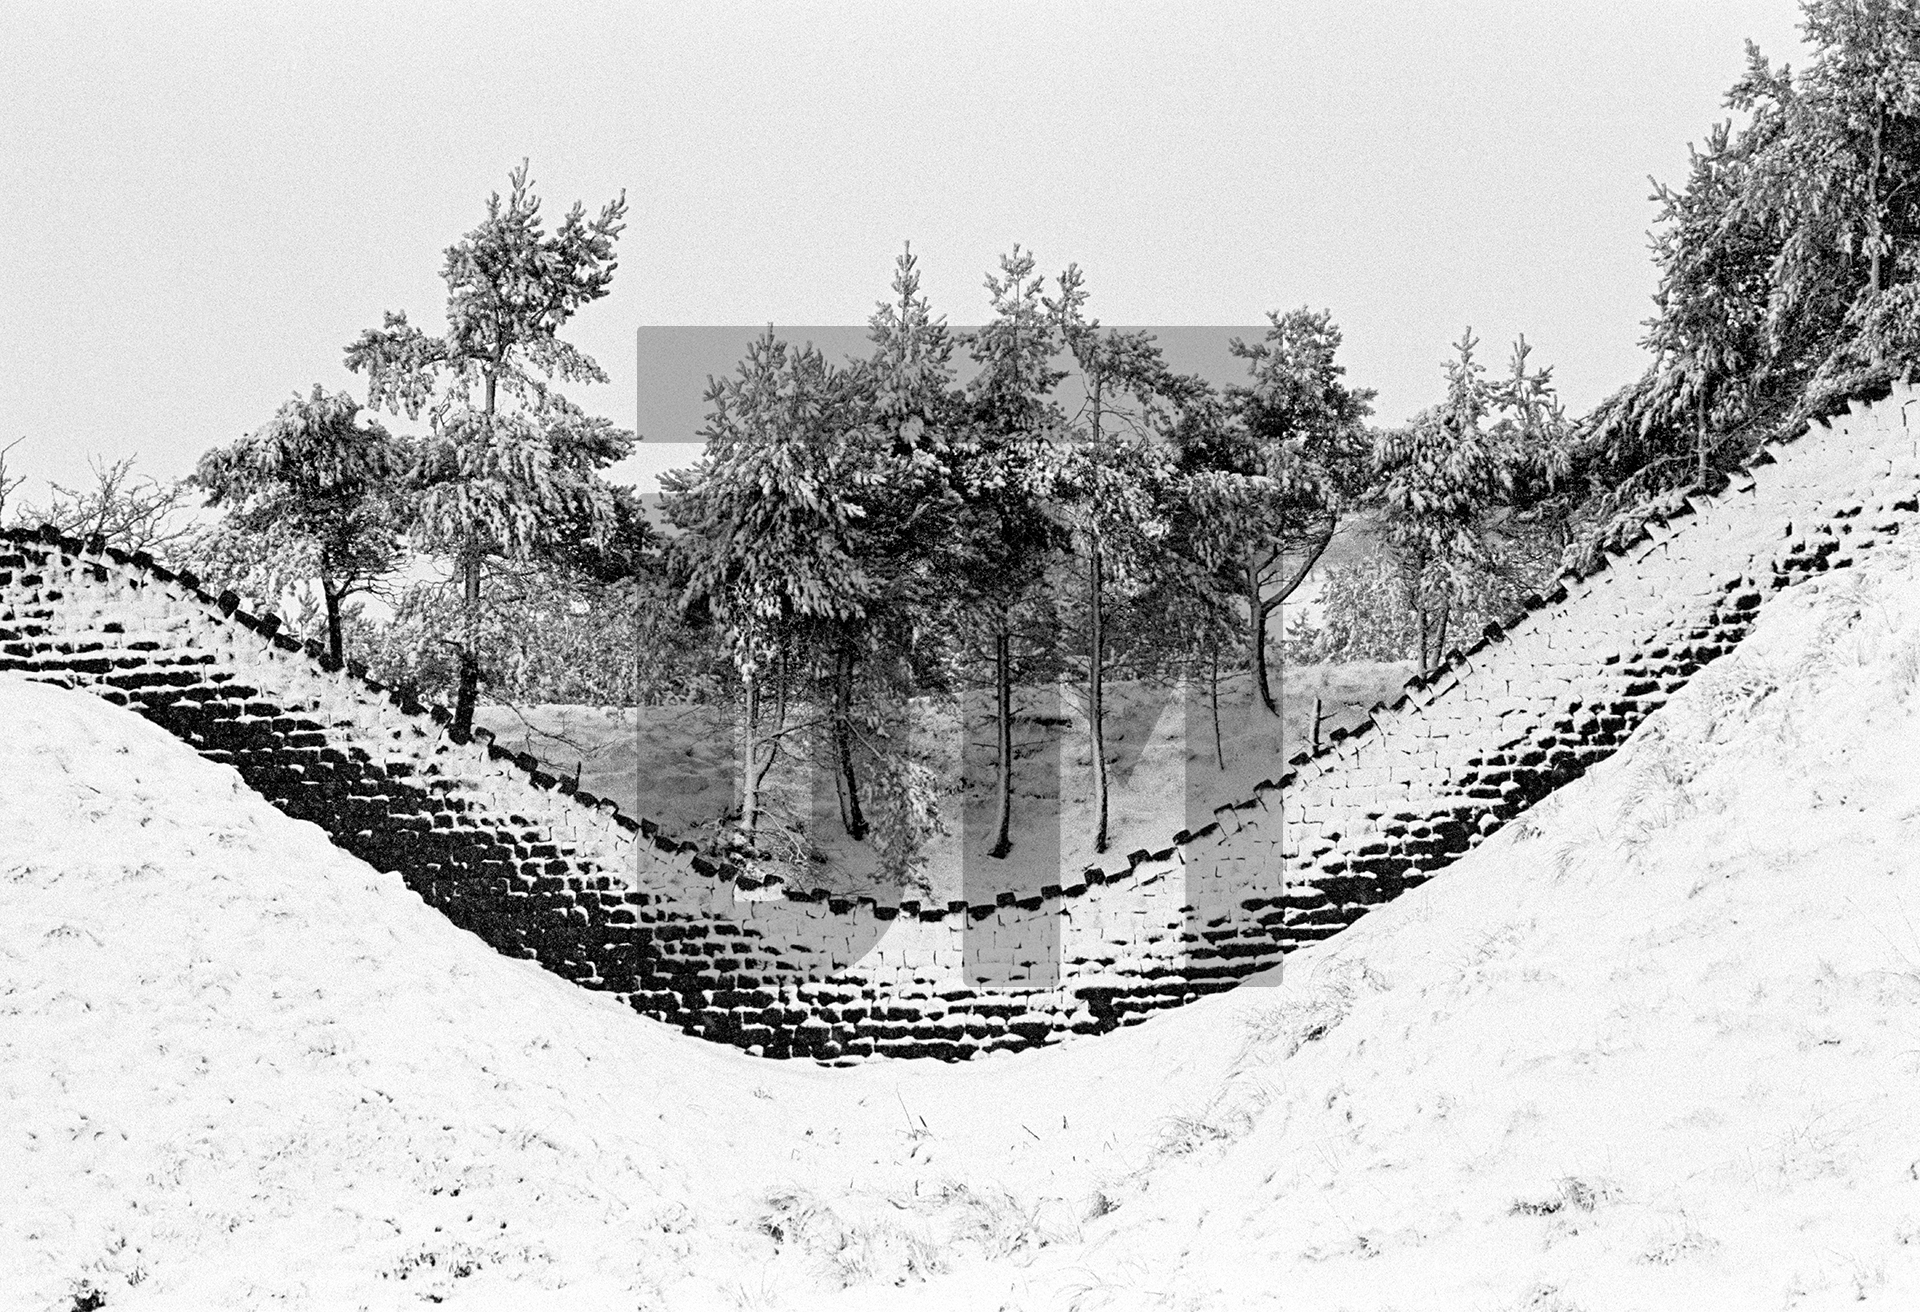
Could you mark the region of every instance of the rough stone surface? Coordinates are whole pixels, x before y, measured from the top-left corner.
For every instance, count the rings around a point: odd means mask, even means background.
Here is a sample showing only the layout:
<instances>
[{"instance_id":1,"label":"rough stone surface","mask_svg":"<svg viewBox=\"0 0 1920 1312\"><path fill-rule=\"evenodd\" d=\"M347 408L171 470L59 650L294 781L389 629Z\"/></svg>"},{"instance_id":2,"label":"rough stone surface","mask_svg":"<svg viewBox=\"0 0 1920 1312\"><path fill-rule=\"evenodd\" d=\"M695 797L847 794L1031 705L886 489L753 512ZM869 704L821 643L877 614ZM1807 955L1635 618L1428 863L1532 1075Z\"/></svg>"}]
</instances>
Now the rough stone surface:
<instances>
[{"instance_id":1,"label":"rough stone surface","mask_svg":"<svg viewBox=\"0 0 1920 1312\"><path fill-rule=\"evenodd\" d=\"M957 1058L1108 1030L1232 985L1436 874L1498 827L1611 753L1699 669L1740 643L1769 597L1808 575L1842 567L1920 518L1920 451L1910 424L1920 393L1902 388L1760 455L1725 494L1696 500L1584 578L1563 576L1547 596L1408 689L1401 699L1180 842L1133 855L1124 871L1089 870L1066 888L983 906L894 904L752 883L495 746L485 732L456 742L443 709L401 704L357 670L337 670L262 619L139 556L42 532L0 534L0 666L127 705L214 759L228 763L284 812L322 826L339 846L406 881L421 897L498 950L625 998L638 1012L765 1055L843 1061L881 1055Z\"/></svg>"}]
</instances>

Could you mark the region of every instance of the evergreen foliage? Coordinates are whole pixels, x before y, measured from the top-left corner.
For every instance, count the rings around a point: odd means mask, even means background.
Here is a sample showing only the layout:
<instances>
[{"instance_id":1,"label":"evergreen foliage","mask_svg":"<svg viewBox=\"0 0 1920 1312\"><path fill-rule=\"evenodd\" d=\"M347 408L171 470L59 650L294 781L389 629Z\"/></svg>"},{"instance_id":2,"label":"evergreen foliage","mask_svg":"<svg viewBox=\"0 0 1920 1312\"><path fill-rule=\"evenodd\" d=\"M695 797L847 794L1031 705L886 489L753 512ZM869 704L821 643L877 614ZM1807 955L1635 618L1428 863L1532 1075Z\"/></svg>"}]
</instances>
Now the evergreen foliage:
<instances>
[{"instance_id":1,"label":"evergreen foliage","mask_svg":"<svg viewBox=\"0 0 1920 1312\"><path fill-rule=\"evenodd\" d=\"M1085 570L1083 588L1060 591L1079 637L1095 801L1093 851L1105 852L1109 835L1109 782L1106 757L1104 684L1109 668L1113 608L1137 601L1150 590L1166 557L1161 547L1169 532L1175 469L1165 435L1174 428L1177 403L1199 389L1198 381L1172 375L1150 334L1105 329L1085 312L1086 290L1078 266L1070 265L1057 279L1057 297L1044 301L1084 386L1086 401L1077 413L1065 417L1048 454L1046 505L1066 530L1069 543Z\"/></svg>"},{"instance_id":2,"label":"evergreen foliage","mask_svg":"<svg viewBox=\"0 0 1920 1312\"><path fill-rule=\"evenodd\" d=\"M1652 250L1661 281L1645 342L1656 358L1643 376L1608 399L1583 424L1575 464L1585 496L1586 539L1569 562L1577 565L1637 528L1640 507L1660 494L1695 486L1712 487L1760 442L1905 375L1920 359L1920 11L1913 0L1804 0L1803 29L1814 54L1803 72L1775 66L1749 42L1747 71L1727 94L1727 106L1745 118L1716 125L1693 153L1685 185L1654 184L1658 215Z\"/></svg>"},{"instance_id":3,"label":"evergreen foliage","mask_svg":"<svg viewBox=\"0 0 1920 1312\"><path fill-rule=\"evenodd\" d=\"M1523 337L1516 342L1508 378L1493 381L1475 355L1478 342L1469 328L1446 363L1447 396L1403 428L1378 433L1373 454L1379 485L1370 496L1379 509L1379 526L1399 583L1401 610L1412 619L1412 656L1424 670L1440 662L1463 622L1502 613L1547 567L1566 530L1557 499L1568 469L1569 426L1554 391L1549 370L1528 368L1530 350Z\"/></svg>"},{"instance_id":4,"label":"evergreen foliage","mask_svg":"<svg viewBox=\"0 0 1920 1312\"><path fill-rule=\"evenodd\" d=\"M1270 618L1307 577L1372 479L1372 448L1365 425L1375 392L1349 387L1336 357L1344 338L1329 312L1302 308L1285 313L1270 312L1266 338L1251 344L1233 338L1229 349L1247 362L1251 383L1229 388L1223 405L1199 397L1190 402L1172 436L1185 482L1188 555L1223 587L1237 594L1246 611L1247 658L1260 704L1270 714L1278 714L1268 674L1267 635Z\"/></svg>"},{"instance_id":5,"label":"evergreen foliage","mask_svg":"<svg viewBox=\"0 0 1920 1312\"><path fill-rule=\"evenodd\" d=\"M590 220L577 202L556 230L547 232L523 162L510 176L509 196L491 195L483 222L447 251L442 276L449 288L445 334L430 337L397 312L346 348L347 366L368 376L369 406L430 420L413 465L409 534L416 548L451 561L461 592L457 625L436 637L455 650L458 672L453 728L468 731L480 681L487 571L605 543L622 526L613 493L597 472L627 453L633 435L585 412L555 389L555 383L608 381L595 361L558 337L558 329L584 305L607 294L615 266L613 255L625 211L624 194Z\"/></svg>"},{"instance_id":6,"label":"evergreen foliage","mask_svg":"<svg viewBox=\"0 0 1920 1312\"><path fill-rule=\"evenodd\" d=\"M939 591L938 558L958 504L950 476L951 434L956 416L950 360L956 343L920 294L916 263L909 250L897 262L891 299L871 317L872 356L841 369L808 344L795 351L768 331L752 344L735 377L710 382L706 451L699 465L663 480L684 576L682 604L709 613L724 634L746 697L746 762L741 821L744 841L753 843L759 824L758 784L779 755L805 742L813 762L830 772L848 836L864 840L870 828L865 780L883 789L888 862L900 869L914 843L902 837L930 826L930 791L896 746L900 704L928 674L927 617ZM821 711L816 721L786 724L790 693ZM762 723L770 690L772 722Z\"/></svg>"},{"instance_id":7,"label":"evergreen foliage","mask_svg":"<svg viewBox=\"0 0 1920 1312\"><path fill-rule=\"evenodd\" d=\"M1044 302L1034 255L1016 246L985 279L993 317L962 342L979 370L965 391L949 467L958 502L939 566L947 585L946 628L958 682L973 688L988 683L973 672L982 661L990 662L995 748L995 821L989 855L1002 859L1012 851L1013 685L1055 677L1057 625L1047 585L1051 569L1069 548L1065 528L1047 509L1051 483L1050 438L1064 420L1052 393L1065 374L1053 366L1059 336Z\"/></svg>"},{"instance_id":8,"label":"evergreen foliage","mask_svg":"<svg viewBox=\"0 0 1920 1312\"><path fill-rule=\"evenodd\" d=\"M360 423L360 405L345 393L330 393L316 383L309 397L293 397L255 434L203 454L191 482L206 493L208 506L226 510L224 520L203 543L200 554L228 565L223 576L247 578L255 592L276 599L301 579L318 584L328 651L334 663L343 660L343 607L349 598L374 590L400 563L400 534L409 509L404 481L413 460L408 445L375 422Z\"/></svg>"}]
</instances>

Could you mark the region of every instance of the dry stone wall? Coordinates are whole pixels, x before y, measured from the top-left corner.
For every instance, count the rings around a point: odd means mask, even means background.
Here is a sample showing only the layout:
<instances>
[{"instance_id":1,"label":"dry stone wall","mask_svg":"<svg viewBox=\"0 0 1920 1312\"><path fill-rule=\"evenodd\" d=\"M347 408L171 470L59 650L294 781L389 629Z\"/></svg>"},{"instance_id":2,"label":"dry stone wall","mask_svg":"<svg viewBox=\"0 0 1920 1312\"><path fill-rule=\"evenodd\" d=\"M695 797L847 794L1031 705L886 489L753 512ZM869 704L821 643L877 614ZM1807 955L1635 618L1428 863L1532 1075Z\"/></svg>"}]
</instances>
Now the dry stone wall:
<instances>
[{"instance_id":1,"label":"dry stone wall","mask_svg":"<svg viewBox=\"0 0 1920 1312\"><path fill-rule=\"evenodd\" d=\"M1284 941L1299 923L1333 923L1430 877L1495 829L1610 754L1701 667L1727 653L1745 637L1769 597L1811 574L1843 567L1920 518L1920 406L1904 387L1872 407L1859 406L1796 442L1764 449L1727 493L1689 500L1585 578L1564 577L1509 627L1491 626L1483 639L1428 677L1410 683L1403 697L1315 758L1295 758L1293 771L1224 821L1235 832L1221 846L1266 844L1273 855L1262 869L1284 871L1285 887L1212 897L1225 925L1263 924Z\"/></svg>"},{"instance_id":2,"label":"dry stone wall","mask_svg":"<svg viewBox=\"0 0 1920 1312\"><path fill-rule=\"evenodd\" d=\"M288 814L320 824L342 848L404 878L423 898L497 949L624 998L640 1013L762 1054L844 1061L876 1055L956 1058L1107 1030L1236 983L1431 876L1505 822L1609 754L1696 672L1742 640L1769 596L1809 574L1842 566L1920 517L1915 394L1905 389L1761 456L1729 492L1690 502L1586 578L1570 577L1360 725L1199 830L1032 896L933 906L759 885L496 746L485 732L457 740L443 710L410 704L253 617L146 558L46 533L0 535L0 668L94 692L137 711L240 775Z\"/></svg>"}]
</instances>

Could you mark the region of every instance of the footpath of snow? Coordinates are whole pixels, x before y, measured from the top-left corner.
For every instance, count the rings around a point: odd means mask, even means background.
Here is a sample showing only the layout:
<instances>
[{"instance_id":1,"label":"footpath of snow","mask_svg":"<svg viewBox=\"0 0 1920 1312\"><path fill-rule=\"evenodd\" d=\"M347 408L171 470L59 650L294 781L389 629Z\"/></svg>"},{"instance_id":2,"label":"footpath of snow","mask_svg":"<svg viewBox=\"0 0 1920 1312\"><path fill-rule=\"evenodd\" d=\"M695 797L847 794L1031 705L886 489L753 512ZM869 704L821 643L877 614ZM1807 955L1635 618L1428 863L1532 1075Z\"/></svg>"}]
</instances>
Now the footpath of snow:
<instances>
[{"instance_id":1,"label":"footpath of snow","mask_svg":"<svg viewBox=\"0 0 1920 1312\"><path fill-rule=\"evenodd\" d=\"M0 1069L0 1312L70 1308L83 1278L114 1308L613 1308L1552 1310L1920 1306L1920 597L1920 558L1907 553L1797 588L1773 604L1741 651L1707 670L1616 757L1431 882L1255 984L1098 1040L958 1066L883 1062L848 1071L766 1062L683 1038L483 945L138 719L85 697L0 680Z\"/></svg>"}]
</instances>

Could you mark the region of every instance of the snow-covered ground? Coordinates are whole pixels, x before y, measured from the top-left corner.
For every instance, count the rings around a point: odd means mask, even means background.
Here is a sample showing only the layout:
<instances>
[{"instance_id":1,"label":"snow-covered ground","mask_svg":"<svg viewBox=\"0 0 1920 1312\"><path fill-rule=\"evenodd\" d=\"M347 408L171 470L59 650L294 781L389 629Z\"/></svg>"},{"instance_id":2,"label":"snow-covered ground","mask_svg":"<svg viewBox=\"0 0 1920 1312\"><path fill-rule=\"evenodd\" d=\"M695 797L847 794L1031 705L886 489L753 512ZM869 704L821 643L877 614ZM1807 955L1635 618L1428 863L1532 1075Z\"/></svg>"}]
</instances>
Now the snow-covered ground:
<instances>
[{"instance_id":1,"label":"snow-covered ground","mask_svg":"<svg viewBox=\"0 0 1920 1312\"><path fill-rule=\"evenodd\" d=\"M919 882L937 900L991 901L1003 888L1034 892L1094 865L1119 869L1130 851L1163 849L1181 829L1199 829L1213 819L1213 808L1251 798L1257 784L1285 772L1287 758L1308 746L1316 700L1324 713L1323 732L1354 725L1375 704L1397 698L1413 667L1401 662L1275 668L1272 684L1280 717L1255 710L1251 680L1245 673L1224 675L1220 687L1220 742L1216 753L1211 698L1204 685L1181 689L1122 679L1109 684L1105 725L1110 772L1109 841L1105 854L1094 850L1093 778L1085 715L1077 688L1016 689L1014 812L1011 854L1000 861L986 855L994 841L995 725L989 705L915 702L906 748L939 790L940 829L926 844ZM635 815L657 821L669 835L713 839L738 801L737 740L722 708L702 705L635 708L482 705L475 718L505 746L532 754ZM797 886L862 892L887 882L877 874L874 846L847 838L830 774L782 754L764 780L764 806L817 859L783 864L780 873Z\"/></svg>"},{"instance_id":2,"label":"snow-covered ground","mask_svg":"<svg viewBox=\"0 0 1920 1312\"><path fill-rule=\"evenodd\" d=\"M1798 588L1771 605L1743 650L1707 670L1619 755L1434 880L1251 985L1107 1037L964 1065L880 1062L849 1070L767 1062L682 1037L484 946L136 717L77 694L0 682L0 1311L66 1312L86 1280L110 1308L796 1309L1582 1309L1920 1307L1920 585L1920 558L1905 554Z\"/></svg>"}]
</instances>

